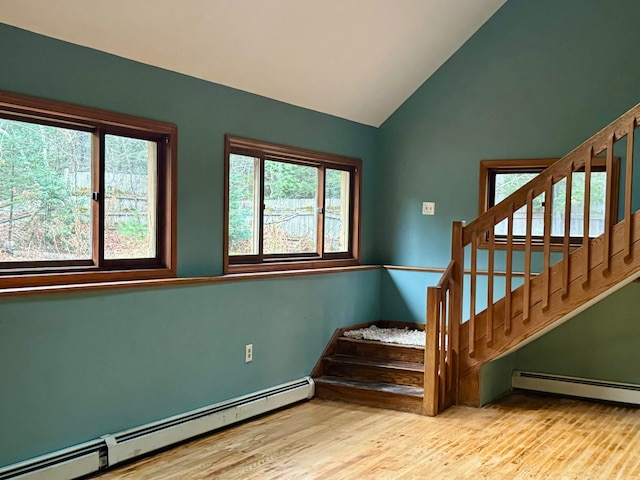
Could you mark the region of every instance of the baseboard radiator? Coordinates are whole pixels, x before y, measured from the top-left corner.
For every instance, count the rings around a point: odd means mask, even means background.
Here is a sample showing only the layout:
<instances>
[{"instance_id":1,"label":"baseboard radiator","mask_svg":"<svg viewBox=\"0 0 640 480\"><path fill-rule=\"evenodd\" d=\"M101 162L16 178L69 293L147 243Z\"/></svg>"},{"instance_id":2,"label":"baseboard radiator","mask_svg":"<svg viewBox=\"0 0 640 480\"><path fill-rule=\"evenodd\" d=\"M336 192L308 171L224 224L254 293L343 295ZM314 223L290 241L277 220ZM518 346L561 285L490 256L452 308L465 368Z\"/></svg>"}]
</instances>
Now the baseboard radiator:
<instances>
[{"instance_id":1,"label":"baseboard radiator","mask_svg":"<svg viewBox=\"0 0 640 480\"><path fill-rule=\"evenodd\" d=\"M518 371L512 371L512 388L520 389L578 397L636 405L640 405L640 385L589 379L558 375Z\"/></svg>"},{"instance_id":2,"label":"baseboard radiator","mask_svg":"<svg viewBox=\"0 0 640 480\"><path fill-rule=\"evenodd\" d=\"M69 480L93 473L145 454L200 435L313 397L314 393L314 382L309 376L247 395L205 407L114 434L106 435L96 440L38 457L26 461L0 468L0 480Z\"/></svg>"}]
</instances>

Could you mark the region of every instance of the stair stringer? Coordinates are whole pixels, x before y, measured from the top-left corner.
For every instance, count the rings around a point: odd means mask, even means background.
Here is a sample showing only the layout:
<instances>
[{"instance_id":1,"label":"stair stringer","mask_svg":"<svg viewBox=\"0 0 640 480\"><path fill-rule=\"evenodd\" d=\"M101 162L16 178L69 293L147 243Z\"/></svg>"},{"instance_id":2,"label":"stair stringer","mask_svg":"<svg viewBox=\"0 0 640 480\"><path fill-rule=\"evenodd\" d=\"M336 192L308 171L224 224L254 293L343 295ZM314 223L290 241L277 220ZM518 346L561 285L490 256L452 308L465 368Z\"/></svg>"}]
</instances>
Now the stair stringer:
<instances>
[{"instance_id":1,"label":"stair stringer","mask_svg":"<svg viewBox=\"0 0 640 480\"><path fill-rule=\"evenodd\" d=\"M462 323L460 330L460 376L464 377L480 369L483 365L523 346L556 327L640 276L640 210L632 216L632 240L631 255L625 261L624 244L624 222L615 225L612 233L609 271L605 274L603 266L603 236L590 240L589 252L590 258L589 281L585 285L583 276L584 264L583 256L584 248L580 247L573 251L569 257L569 284L566 297L562 293L564 260L559 261L551 267L548 308L542 309L542 299L544 284L543 274L539 274L531 279L531 301L529 321L523 322L522 312L524 285L512 292L512 309L511 332L505 334L505 298L499 300L494 304L493 342L487 344L487 310L476 315L476 326L475 351L473 356L469 356L469 322Z\"/></svg>"}]
</instances>

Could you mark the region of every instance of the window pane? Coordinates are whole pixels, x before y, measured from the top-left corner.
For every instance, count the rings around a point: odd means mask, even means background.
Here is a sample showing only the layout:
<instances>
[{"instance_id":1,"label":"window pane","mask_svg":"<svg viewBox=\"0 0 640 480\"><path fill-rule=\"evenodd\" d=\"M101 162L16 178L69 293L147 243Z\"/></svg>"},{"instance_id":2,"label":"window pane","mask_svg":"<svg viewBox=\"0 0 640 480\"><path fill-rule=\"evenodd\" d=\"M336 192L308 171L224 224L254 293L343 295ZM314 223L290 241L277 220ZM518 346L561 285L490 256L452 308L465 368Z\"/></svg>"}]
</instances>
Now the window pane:
<instances>
[{"instance_id":1,"label":"window pane","mask_svg":"<svg viewBox=\"0 0 640 480\"><path fill-rule=\"evenodd\" d=\"M604 233L604 224L606 205L606 172L592 172L591 176L590 193L589 218L589 237L596 237ZM575 172L573 175L572 193L571 236L582 236L584 231L583 216L584 218L584 188L585 176L584 172Z\"/></svg>"},{"instance_id":2,"label":"window pane","mask_svg":"<svg viewBox=\"0 0 640 480\"><path fill-rule=\"evenodd\" d=\"M259 198L259 159L243 155L231 154L229 160L229 208L228 243L229 255L258 255L258 247L259 210L258 206Z\"/></svg>"},{"instance_id":3,"label":"window pane","mask_svg":"<svg viewBox=\"0 0 640 480\"><path fill-rule=\"evenodd\" d=\"M105 135L105 216L104 249L105 259L121 259L152 258L156 257L156 228L157 144L151 141L111 135Z\"/></svg>"},{"instance_id":4,"label":"window pane","mask_svg":"<svg viewBox=\"0 0 640 480\"><path fill-rule=\"evenodd\" d=\"M6 262L21 261L50 261L91 259L91 133L10 120L0 119L0 261Z\"/></svg>"},{"instance_id":5,"label":"window pane","mask_svg":"<svg viewBox=\"0 0 640 480\"><path fill-rule=\"evenodd\" d=\"M330 169L326 169L325 174L325 201L324 248L325 252L347 252L349 248L349 235L350 227L349 223L350 203L350 172L346 171Z\"/></svg>"},{"instance_id":6,"label":"window pane","mask_svg":"<svg viewBox=\"0 0 640 480\"><path fill-rule=\"evenodd\" d=\"M499 173L495 175L495 197L494 205L498 203L516 191L537 176L539 173ZM532 223L532 234L535 236L541 236L544 232L544 210L542 204L544 201L544 193L533 200ZM526 233L526 224L527 208L525 206L515 211L514 215L513 236L524 236ZM507 220L505 219L497 225L495 231L496 235L507 235Z\"/></svg>"},{"instance_id":7,"label":"window pane","mask_svg":"<svg viewBox=\"0 0 640 480\"><path fill-rule=\"evenodd\" d=\"M264 196L265 200L264 221L264 242L263 249L265 254L308 253L317 252L317 199L318 169L314 167L298 165L274 161L265 161L264 172Z\"/></svg>"},{"instance_id":8,"label":"window pane","mask_svg":"<svg viewBox=\"0 0 640 480\"><path fill-rule=\"evenodd\" d=\"M601 235L604 231L606 180L606 172L591 172L591 191L589 236L594 237ZM571 237L579 237L583 236L584 196L584 172L574 172L572 183L570 233ZM566 178L553 185L553 202L551 216L551 236L564 237L564 227L566 188ZM495 174L496 184L495 204L508 196L537 175L536 173L511 173L509 174ZM544 232L544 193L533 200L532 231L534 236L542 236ZM514 235L524 236L526 227L526 205L514 213ZM505 220L496 225L496 235L507 235L507 221Z\"/></svg>"},{"instance_id":9,"label":"window pane","mask_svg":"<svg viewBox=\"0 0 640 480\"><path fill-rule=\"evenodd\" d=\"M591 172L591 198L589 212L589 236L594 237L601 235L604 231L605 202L606 186L606 172ZM573 172L571 207L570 235L574 237L582 237L584 229L584 190L585 172ZM552 215L552 236L564 236L564 214L566 194L566 178L554 185L554 201Z\"/></svg>"}]
</instances>

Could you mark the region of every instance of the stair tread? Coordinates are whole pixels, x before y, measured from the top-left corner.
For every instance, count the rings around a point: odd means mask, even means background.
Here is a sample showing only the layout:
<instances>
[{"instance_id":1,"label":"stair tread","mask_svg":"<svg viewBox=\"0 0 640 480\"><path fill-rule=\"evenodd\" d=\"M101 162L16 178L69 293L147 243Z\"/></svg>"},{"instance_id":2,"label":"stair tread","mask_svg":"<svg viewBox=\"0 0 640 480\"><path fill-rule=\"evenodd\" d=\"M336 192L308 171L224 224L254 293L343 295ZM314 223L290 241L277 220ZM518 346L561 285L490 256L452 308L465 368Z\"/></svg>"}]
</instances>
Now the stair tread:
<instances>
[{"instance_id":1,"label":"stair tread","mask_svg":"<svg viewBox=\"0 0 640 480\"><path fill-rule=\"evenodd\" d=\"M418 398L422 398L424 394L423 388L419 387L379 382L354 380L340 377L328 376L324 376L314 379L315 382L354 388L355 389L373 391L371 392L380 391L393 394L409 396Z\"/></svg>"},{"instance_id":2,"label":"stair tread","mask_svg":"<svg viewBox=\"0 0 640 480\"><path fill-rule=\"evenodd\" d=\"M373 358L367 357L339 354L335 354L324 359L333 362L376 367L417 372L424 372L424 364L422 363L397 360Z\"/></svg>"}]
</instances>

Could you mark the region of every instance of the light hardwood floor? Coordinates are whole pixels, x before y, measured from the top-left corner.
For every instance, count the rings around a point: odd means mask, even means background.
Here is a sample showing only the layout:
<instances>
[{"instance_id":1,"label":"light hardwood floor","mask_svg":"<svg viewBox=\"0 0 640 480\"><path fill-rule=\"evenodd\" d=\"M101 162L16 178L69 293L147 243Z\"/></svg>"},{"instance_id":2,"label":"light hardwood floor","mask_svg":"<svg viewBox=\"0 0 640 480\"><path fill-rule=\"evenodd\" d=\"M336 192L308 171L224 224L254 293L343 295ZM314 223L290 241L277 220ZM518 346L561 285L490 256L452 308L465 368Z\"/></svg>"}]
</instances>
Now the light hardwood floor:
<instances>
[{"instance_id":1,"label":"light hardwood floor","mask_svg":"<svg viewBox=\"0 0 640 480\"><path fill-rule=\"evenodd\" d=\"M640 479L640 409L531 394L516 393L494 404L480 409L454 406L436 418L327 401L313 400L207 436L98 476L99 480L126 479L222 479L443 479Z\"/></svg>"}]
</instances>

